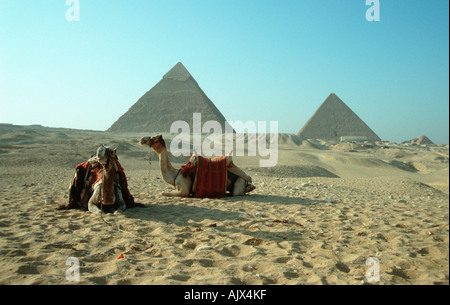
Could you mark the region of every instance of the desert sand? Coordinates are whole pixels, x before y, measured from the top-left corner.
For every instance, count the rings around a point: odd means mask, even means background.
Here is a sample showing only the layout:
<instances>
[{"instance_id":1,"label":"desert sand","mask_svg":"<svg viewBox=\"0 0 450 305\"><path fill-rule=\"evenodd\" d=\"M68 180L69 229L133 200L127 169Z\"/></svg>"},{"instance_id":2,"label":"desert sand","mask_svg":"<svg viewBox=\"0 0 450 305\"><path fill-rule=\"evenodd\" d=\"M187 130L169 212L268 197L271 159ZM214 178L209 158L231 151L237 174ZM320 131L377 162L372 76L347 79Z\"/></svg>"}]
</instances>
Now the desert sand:
<instances>
[{"instance_id":1,"label":"desert sand","mask_svg":"<svg viewBox=\"0 0 450 305\"><path fill-rule=\"evenodd\" d=\"M0 284L227 284L273 284L277 285L310 284L373 284L380 285L403 284L449 284L449 145L418 145L394 143L379 143L374 145L344 144L333 145L319 140L301 140L296 135L280 134L278 166L271 168L260 168L256 157L235 157L234 162L252 176L256 190L246 196L217 199L175 198L162 197L161 192L173 189L161 179L156 155L138 144L138 138L156 134L129 134L24 126L0 125ZM109 226L98 216L82 210L55 210L58 206L67 202L69 186L77 164L86 161L102 143L116 146L119 159L127 175L130 193L146 208L133 208L121 213L103 215ZM67 261L72 256L80 261L80 282L70 282L66 277ZM379 260L380 281L368 281L366 261L372 257ZM188 157L172 159L173 166L184 164Z\"/></svg>"}]
</instances>

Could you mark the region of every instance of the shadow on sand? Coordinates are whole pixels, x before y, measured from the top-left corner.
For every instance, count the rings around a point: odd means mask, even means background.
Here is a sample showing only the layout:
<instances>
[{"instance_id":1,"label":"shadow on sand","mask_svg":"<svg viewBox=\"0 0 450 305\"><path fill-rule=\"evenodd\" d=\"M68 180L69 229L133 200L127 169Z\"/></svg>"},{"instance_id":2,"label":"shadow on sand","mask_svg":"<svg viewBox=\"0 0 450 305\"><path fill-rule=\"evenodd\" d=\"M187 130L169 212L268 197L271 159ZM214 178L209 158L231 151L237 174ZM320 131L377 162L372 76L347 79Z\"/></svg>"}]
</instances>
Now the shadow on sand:
<instances>
[{"instance_id":1,"label":"shadow on sand","mask_svg":"<svg viewBox=\"0 0 450 305\"><path fill-rule=\"evenodd\" d=\"M181 228L193 226L203 230L209 227L212 227L219 232L226 233L239 233L243 236L250 236L254 238L247 241L250 245L254 245L270 240L274 242L299 238L300 235L295 236L286 232L299 229L304 225L296 223L288 222L283 223L272 217L252 215L236 211L227 211L223 209L227 203L232 202L245 200L255 204L255 211L264 209L255 203L271 203L294 205L305 208L315 204L325 203L323 200L302 199L293 197L273 195L258 195L256 194L243 197L230 197L217 199L217 204L220 208L212 208L202 207L202 199L193 199L185 204L164 203L160 204L148 205L144 208L135 208L124 211L124 215L128 218L133 218L167 224L173 224ZM249 226L259 224L263 226L272 227L276 225L285 226L286 234L283 230L275 232L268 230L249 230ZM287 218L291 215L284 215Z\"/></svg>"}]
</instances>

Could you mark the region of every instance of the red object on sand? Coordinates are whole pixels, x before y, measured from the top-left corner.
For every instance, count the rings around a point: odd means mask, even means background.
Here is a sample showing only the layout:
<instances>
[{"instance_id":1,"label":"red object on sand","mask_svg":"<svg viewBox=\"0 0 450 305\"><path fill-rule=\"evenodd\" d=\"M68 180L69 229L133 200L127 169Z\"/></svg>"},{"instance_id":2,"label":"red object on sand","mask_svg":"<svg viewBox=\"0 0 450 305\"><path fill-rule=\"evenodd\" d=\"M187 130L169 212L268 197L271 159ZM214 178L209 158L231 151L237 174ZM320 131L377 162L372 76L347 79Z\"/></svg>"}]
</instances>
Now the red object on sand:
<instances>
[{"instance_id":1,"label":"red object on sand","mask_svg":"<svg viewBox=\"0 0 450 305\"><path fill-rule=\"evenodd\" d=\"M192 156L189 162L185 165L180 168L182 168L180 174L184 177L190 176L193 180L193 196L197 198L217 198L224 197L226 193L227 173L226 156L216 157L212 159L199 156Z\"/></svg>"},{"instance_id":2,"label":"red object on sand","mask_svg":"<svg viewBox=\"0 0 450 305\"><path fill-rule=\"evenodd\" d=\"M199 198L218 198L226 196L227 171L226 164L226 156L222 156L211 159L210 158L198 157L198 163L196 176L194 182L194 197Z\"/></svg>"},{"instance_id":3,"label":"red object on sand","mask_svg":"<svg viewBox=\"0 0 450 305\"><path fill-rule=\"evenodd\" d=\"M124 256L122 252L119 257L116 259L120 259L124 258Z\"/></svg>"}]
</instances>

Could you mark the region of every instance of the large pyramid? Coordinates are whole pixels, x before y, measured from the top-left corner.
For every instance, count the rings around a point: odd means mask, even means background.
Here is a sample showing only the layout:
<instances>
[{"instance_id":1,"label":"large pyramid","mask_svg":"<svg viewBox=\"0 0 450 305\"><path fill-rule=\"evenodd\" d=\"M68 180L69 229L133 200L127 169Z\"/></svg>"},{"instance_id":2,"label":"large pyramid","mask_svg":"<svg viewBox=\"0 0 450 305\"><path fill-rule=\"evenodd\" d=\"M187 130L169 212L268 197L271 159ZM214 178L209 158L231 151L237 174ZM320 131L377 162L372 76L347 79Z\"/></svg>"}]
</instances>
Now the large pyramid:
<instances>
[{"instance_id":1,"label":"large pyramid","mask_svg":"<svg viewBox=\"0 0 450 305\"><path fill-rule=\"evenodd\" d=\"M298 133L298 137L314 139L334 140L339 141L341 136L365 137L370 141L380 141L380 139L355 113L338 97L332 92Z\"/></svg>"},{"instance_id":2,"label":"large pyramid","mask_svg":"<svg viewBox=\"0 0 450 305\"><path fill-rule=\"evenodd\" d=\"M220 123L224 133L226 121L224 117L212 102L205 94L194 79L181 62L179 62L168 72L163 77L153 88L146 93L124 114L107 130L117 132L170 132L170 128L173 122L180 120L188 123L192 133L193 127L193 113L201 113L201 122L202 126L206 121L214 120Z\"/></svg>"}]
</instances>

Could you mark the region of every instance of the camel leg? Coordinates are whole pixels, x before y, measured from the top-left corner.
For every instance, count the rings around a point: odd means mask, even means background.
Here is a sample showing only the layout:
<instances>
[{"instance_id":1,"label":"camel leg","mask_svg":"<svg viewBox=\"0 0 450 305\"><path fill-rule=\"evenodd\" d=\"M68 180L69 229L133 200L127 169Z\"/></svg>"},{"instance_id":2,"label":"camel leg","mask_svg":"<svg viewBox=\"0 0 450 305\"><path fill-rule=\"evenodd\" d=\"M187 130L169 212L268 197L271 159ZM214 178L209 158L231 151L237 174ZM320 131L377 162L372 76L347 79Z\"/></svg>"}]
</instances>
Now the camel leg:
<instances>
[{"instance_id":1,"label":"camel leg","mask_svg":"<svg viewBox=\"0 0 450 305\"><path fill-rule=\"evenodd\" d=\"M233 196L237 196L244 195L246 187L246 181L242 178L240 177L235 181L232 193Z\"/></svg>"},{"instance_id":2,"label":"camel leg","mask_svg":"<svg viewBox=\"0 0 450 305\"><path fill-rule=\"evenodd\" d=\"M191 186L192 182L191 182L190 178L186 178L179 176L175 182L177 191L179 192L173 193L169 193L163 192L162 194L163 196L174 197L188 197L190 194Z\"/></svg>"},{"instance_id":3,"label":"camel leg","mask_svg":"<svg viewBox=\"0 0 450 305\"><path fill-rule=\"evenodd\" d=\"M188 191L190 190L185 191L187 190L178 190L180 191L176 193L164 192L162 194L163 196L172 197L188 197L190 192Z\"/></svg>"},{"instance_id":4,"label":"camel leg","mask_svg":"<svg viewBox=\"0 0 450 305\"><path fill-rule=\"evenodd\" d=\"M119 205L116 211L122 212L125 211L126 207L126 205L123 198L122 194L121 187L119 184L115 184L115 188L114 186L115 192L114 197L114 201L115 201L117 197L119 204Z\"/></svg>"},{"instance_id":5,"label":"camel leg","mask_svg":"<svg viewBox=\"0 0 450 305\"><path fill-rule=\"evenodd\" d=\"M243 178L239 177L236 181L233 188L232 195L235 196L240 196L252 191L256 188L253 184L249 183L248 186L246 182Z\"/></svg>"},{"instance_id":6,"label":"camel leg","mask_svg":"<svg viewBox=\"0 0 450 305\"><path fill-rule=\"evenodd\" d=\"M254 185L250 183L246 186L245 193L247 193L252 191L257 188L256 187L255 185L254 187Z\"/></svg>"},{"instance_id":7,"label":"camel leg","mask_svg":"<svg viewBox=\"0 0 450 305\"><path fill-rule=\"evenodd\" d=\"M97 205L101 202L101 198L103 186L101 182L100 182L94 185L94 191L88 203L88 210L93 213L96 214L98 214L102 211L98 207Z\"/></svg>"},{"instance_id":8,"label":"camel leg","mask_svg":"<svg viewBox=\"0 0 450 305\"><path fill-rule=\"evenodd\" d=\"M80 196L81 200L81 204L83 207L83 208L87 209L88 207L88 200L89 198L88 193L89 193L87 189L85 187L82 191Z\"/></svg>"}]
</instances>

